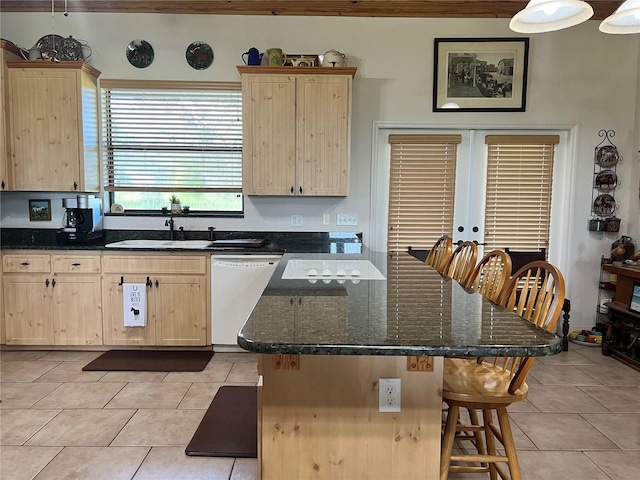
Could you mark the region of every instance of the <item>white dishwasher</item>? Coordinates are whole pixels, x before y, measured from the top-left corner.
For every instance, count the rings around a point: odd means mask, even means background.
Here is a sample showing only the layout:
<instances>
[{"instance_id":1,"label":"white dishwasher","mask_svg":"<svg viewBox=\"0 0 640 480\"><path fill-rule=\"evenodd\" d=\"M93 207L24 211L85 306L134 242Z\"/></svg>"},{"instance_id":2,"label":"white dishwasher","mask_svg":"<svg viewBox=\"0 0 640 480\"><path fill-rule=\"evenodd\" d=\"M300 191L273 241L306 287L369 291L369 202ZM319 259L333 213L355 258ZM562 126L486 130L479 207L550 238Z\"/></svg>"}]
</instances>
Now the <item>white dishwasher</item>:
<instances>
[{"instance_id":1,"label":"white dishwasher","mask_svg":"<svg viewBox=\"0 0 640 480\"><path fill-rule=\"evenodd\" d=\"M212 343L215 351L245 351L237 345L237 335L240 329L252 311L267 285L281 258L280 255L215 255L211 255L211 321Z\"/></svg>"}]
</instances>

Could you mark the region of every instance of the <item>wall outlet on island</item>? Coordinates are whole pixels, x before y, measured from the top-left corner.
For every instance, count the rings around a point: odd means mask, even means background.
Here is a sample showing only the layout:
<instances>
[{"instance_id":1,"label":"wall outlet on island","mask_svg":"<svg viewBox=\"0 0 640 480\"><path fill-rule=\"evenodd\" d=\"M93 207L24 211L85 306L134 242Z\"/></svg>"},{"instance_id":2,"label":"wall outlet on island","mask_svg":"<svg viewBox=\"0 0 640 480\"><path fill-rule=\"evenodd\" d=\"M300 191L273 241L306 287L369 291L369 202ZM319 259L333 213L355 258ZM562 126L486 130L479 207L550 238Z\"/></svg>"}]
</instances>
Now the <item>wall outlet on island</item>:
<instances>
[{"instance_id":1,"label":"wall outlet on island","mask_svg":"<svg viewBox=\"0 0 640 480\"><path fill-rule=\"evenodd\" d=\"M401 378L379 378L379 412L401 412Z\"/></svg>"},{"instance_id":2,"label":"wall outlet on island","mask_svg":"<svg viewBox=\"0 0 640 480\"><path fill-rule=\"evenodd\" d=\"M339 225L349 225L354 226L358 225L358 215L356 214L337 214L336 220L336 224Z\"/></svg>"},{"instance_id":3,"label":"wall outlet on island","mask_svg":"<svg viewBox=\"0 0 640 480\"><path fill-rule=\"evenodd\" d=\"M302 227L303 225L303 215L291 215L291 226L296 227Z\"/></svg>"},{"instance_id":4,"label":"wall outlet on island","mask_svg":"<svg viewBox=\"0 0 640 480\"><path fill-rule=\"evenodd\" d=\"M330 214L328 213L324 213L322 217L322 224L326 226L329 225L330 225Z\"/></svg>"}]
</instances>

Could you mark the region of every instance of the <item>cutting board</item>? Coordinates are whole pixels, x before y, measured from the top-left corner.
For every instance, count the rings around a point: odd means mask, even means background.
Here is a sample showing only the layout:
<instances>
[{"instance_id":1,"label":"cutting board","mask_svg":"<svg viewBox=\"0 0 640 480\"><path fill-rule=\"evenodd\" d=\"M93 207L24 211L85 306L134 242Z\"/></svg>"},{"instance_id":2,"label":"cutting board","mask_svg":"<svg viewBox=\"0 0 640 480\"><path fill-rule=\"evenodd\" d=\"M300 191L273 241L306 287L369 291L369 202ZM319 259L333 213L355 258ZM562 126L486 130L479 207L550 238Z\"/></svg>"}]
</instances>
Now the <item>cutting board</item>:
<instances>
[{"instance_id":1,"label":"cutting board","mask_svg":"<svg viewBox=\"0 0 640 480\"><path fill-rule=\"evenodd\" d=\"M249 239L230 239L216 240L210 245L213 247L227 247L250 248L257 248L262 246L266 243L266 239L247 238Z\"/></svg>"}]
</instances>

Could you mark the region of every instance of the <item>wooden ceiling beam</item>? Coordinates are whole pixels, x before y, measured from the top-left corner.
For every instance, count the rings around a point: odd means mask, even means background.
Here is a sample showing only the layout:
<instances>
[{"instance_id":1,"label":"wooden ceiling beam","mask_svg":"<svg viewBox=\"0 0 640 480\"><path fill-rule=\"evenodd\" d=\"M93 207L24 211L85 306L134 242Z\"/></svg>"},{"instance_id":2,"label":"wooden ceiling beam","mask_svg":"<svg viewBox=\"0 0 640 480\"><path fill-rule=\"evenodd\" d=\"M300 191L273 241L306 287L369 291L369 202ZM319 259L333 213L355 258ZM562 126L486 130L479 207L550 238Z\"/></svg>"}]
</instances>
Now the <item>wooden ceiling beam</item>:
<instances>
[{"instance_id":1,"label":"wooden ceiling beam","mask_svg":"<svg viewBox=\"0 0 640 480\"><path fill-rule=\"evenodd\" d=\"M526 6L527 1L515 0L276 0L272 1L266 0L66 0L68 12L117 13L215 14L220 15L260 15L317 16L379 17L436 18L509 18ZM51 0L2 0L1 12L51 12ZM615 11L622 1L601 0L587 2L595 9L593 19L602 20ZM64 12L65 0L55 0L55 12Z\"/></svg>"}]
</instances>

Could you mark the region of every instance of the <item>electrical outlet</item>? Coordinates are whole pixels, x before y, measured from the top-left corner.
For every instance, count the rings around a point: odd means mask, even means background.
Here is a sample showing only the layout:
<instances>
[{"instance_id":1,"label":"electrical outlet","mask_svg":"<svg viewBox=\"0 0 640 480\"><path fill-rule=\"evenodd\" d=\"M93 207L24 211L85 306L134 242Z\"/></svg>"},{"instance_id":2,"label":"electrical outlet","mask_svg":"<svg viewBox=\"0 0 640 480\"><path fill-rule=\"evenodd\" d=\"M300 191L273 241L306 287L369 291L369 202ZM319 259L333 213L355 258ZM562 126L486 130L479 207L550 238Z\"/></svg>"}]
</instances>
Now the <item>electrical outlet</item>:
<instances>
[{"instance_id":1,"label":"electrical outlet","mask_svg":"<svg viewBox=\"0 0 640 480\"><path fill-rule=\"evenodd\" d=\"M324 213L322 219L322 224L325 225L330 225L330 214L328 213Z\"/></svg>"},{"instance_id":2,"label":"electrical outlet","mask_svg":"<svg viewBox=\"0 0 640 480\"><path fill-rule=\"evenodd\" d=\"M354 226L358 225L358 215L356 214L337 214L336 221L336 225L349 225Z\"/></svg>"},{"instance_id":3,"label":"electrical outlet","mask_svg":"<svg viewBox=\"0 0 640 480\"><path fill-rule=\"evenodd\" d=\"M298 227L302 227L303 225L303 215L291 215L291 226Z\"/></svg>"},{"instance_id":4,"label":"electrical outlet","mask_svg":"<svg viewBox=\"0 0 640 480\"><path fill-rule=\"evenodd\" d=\"M379 412L401 412L401 378L379 378Z\"/></svg>"}]
</instances>

